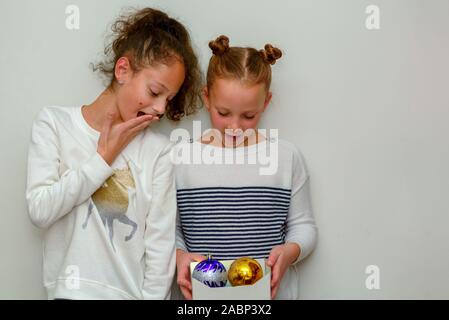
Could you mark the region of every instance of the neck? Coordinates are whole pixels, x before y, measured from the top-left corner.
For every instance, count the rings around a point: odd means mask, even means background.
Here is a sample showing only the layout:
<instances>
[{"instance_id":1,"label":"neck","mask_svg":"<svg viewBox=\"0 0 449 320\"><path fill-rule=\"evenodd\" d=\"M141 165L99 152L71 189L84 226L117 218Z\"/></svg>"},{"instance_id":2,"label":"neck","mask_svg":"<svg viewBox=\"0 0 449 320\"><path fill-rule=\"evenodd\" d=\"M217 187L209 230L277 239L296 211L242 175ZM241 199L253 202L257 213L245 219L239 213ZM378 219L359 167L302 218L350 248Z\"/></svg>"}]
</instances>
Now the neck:
<instances>
[{"instance_id":1,"label":"neck","mask_svg":"<svg viewBox=\"0 0 449 320\"><path fill-rule=\"evenodd\" d=\"M95 101L90 104L82 106L82 113L84 118L89 125L94 129L101 132L108 113L112 111L115 112L116 116L112 124L123 122L117 108L116 97L115 93L109 88L107 88L99 95Z\"/></svg>"}]
</instances>

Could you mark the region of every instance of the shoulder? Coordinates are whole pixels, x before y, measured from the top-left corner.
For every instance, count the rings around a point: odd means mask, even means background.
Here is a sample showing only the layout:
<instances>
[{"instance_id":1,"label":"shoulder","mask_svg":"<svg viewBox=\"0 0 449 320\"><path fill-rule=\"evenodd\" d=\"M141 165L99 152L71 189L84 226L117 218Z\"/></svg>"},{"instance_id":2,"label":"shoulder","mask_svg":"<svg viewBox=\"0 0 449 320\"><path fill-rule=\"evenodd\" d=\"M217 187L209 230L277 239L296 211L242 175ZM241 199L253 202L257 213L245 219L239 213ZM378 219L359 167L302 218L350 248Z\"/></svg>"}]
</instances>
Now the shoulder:
<instances>
[{"instance_id":1,"label":"shoulder","mask_svg":"<svg viewBox=\"0 0 449 320\"><path fill-rule=\"evenodd\" d=\"M46 106L39 111L34 118L33 123L33 131L38 130L51 130L55 132L55 133L62 127L66 128L71 126L73 122L75 108L73 107L50 106Z\"/></svg>"},{"instance_id":2,"label":"shoulder","mask_svg":"<svg viewBox=\"0 0 449 320\"><path fill-rule=\"evenodd\" d=\"M39 114L56 117L72 116L74 110L78 108L76 107L72 107L54 106L47 106L43 108L42 108Z\"/></svg>"},{"instance_id":3,"label":"shoulder","mask_svg":"<svg viewBox=\"0 0 449 320\"><path fill-rule=\"evenodd\" d=\"M35 121L50 121L54 126L56 122L60 122L64 123L67 122L71 122L73 117L74 107L51 106L46 106L40 110L35 118Z\"/></svg>"},{"instance_id":4,"label":"shoulder","mask_svg":"<svg viewBox=\"0 0 449 320\"><path fill-rule=\"evenodd\" d=\"M298 146L286 140L282 139L277 139L279 148L279 151L284 153L285 154L290 156L297 161L304 161L304 157L303 154Z\"/></svg>"},{"instance_id":5,"label":"shoulder","mask_svg":"<svg viewBox=\"0 0 449 320\"><path fill-rule=\"evenodd\" d=\"M282 139L278 139L279 152L279 156L285 159L286 161L291 162L291 166L294 172L305 176L309 176L308 169L306 164L306 160L300 148L296 145L288 141Z\"/></svg>"}]
</instances>

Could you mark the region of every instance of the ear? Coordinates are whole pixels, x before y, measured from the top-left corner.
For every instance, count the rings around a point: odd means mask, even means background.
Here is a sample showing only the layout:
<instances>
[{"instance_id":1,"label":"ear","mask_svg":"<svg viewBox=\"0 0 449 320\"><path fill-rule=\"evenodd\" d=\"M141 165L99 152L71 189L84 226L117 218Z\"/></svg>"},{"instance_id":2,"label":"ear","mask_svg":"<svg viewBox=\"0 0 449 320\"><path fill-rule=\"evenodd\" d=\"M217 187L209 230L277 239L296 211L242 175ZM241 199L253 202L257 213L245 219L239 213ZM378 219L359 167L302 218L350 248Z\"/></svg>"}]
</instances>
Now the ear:
<instances>
[{"instance_id":1,"label":"ear","mask_svg":"<svg viewBox=\"0 0 449 320\"><path fill-rule=\"evenodd\" d=\"M131 77L132 73L131 65L129 59L126 57L121 57L117 60L114 71L115 77L119 83L123 83L127 81Z\"/></svg>"},{"instance_id":2,"label":"ear","mask_svg":"<svg viewBox=\"0 0 449 320\"><path fill-rule=\"evenodd\" d=\"M210 100L209 91L207 87L208 86L204 86L201 93L202 93L202 97L205 105L208 111L210 112Z\"/></svg>"},{"instance_id":3,"label":"ear","mask_svg":"<svg viewBox=\"0 0 449 320\"><path fill-rule=\"evenodd\" d=\"M270 91L268 91L265 98L264 104L263 111L265 111L271 101L272 97L272 92Z\"/></svg>"}]
</instances>

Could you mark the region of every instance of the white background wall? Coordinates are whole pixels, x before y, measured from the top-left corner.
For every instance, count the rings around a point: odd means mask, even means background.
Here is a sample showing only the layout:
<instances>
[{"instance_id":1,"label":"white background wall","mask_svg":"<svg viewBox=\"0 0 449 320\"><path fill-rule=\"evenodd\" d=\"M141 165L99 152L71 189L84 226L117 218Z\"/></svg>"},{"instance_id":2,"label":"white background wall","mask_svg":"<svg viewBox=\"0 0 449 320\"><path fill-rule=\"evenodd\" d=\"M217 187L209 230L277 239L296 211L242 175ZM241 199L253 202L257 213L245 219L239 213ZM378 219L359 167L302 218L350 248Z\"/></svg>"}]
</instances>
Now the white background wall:
<instances>
[{"instance_id":1,"label":"white background wall","mask_svg":"<svg viewBox=\"0 0 449 320\"><path fill-rule=\"evenodd\" d=\"M42 268L41 243L43 231L32 226L28 219L25 198L27 151L32 120L39 110L46 105L79 105L89 103L102 91L101 80L89 70L89 63L101 58L106 28L124 5L155 6L180 19L190 30L204 67L209 59L208 41L221 34L229 35L232 45L261 47L269 41L284 50L284 56L274 67L273 88L274 98L261 123L261 128L279 128L281 137L299 146L306 158L311 175L312 199L320 236L316 250L301 266L301 295L303 299L445 299L449 298L449 199L449 124L449 59L449 0L347 0L341 1L323 0L293 1L238 0L92 1L83 0L63 1L6 1L0 1L0 67L0 144L1 150L0 299L46 299L42 284ZM366 30L366 7L372 3L380 7L380 30ZM80 8L80 30L67 30L65 9L71 3ZM368 290L365 285L367 265L377 265L380 269L380 290ZM184 120L180 126L190 129L192 119L208 120L203 110L199 115ZM164 122L156 125L168 135L175 126Z\"/></svg>"}]
</instances>

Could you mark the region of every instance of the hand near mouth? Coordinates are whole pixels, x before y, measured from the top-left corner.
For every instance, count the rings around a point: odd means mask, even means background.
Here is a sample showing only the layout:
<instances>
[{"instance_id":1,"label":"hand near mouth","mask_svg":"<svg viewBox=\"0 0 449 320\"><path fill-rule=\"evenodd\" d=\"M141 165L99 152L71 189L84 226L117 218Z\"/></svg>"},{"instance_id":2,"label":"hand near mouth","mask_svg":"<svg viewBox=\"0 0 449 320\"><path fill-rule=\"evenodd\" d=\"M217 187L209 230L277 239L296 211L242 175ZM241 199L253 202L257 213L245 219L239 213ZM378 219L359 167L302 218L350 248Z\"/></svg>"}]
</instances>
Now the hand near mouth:
<instances>
[{"instance_id":1,"label":"hand near mouth","mask_svg":"<svg viewBox=\"0 0 449 320\"><path fill-rule=\"evenodd\" d=\"M108 114L99 138L98 143L97 151L110 166L113 163L115 159L128 144L143 130L152 122L159 120L159 116L149 115L144 113L140 114L138 112L138 117L117 124L113 124L116 116L115 112L109 112Z\"/></svg>"}]
</instances>

